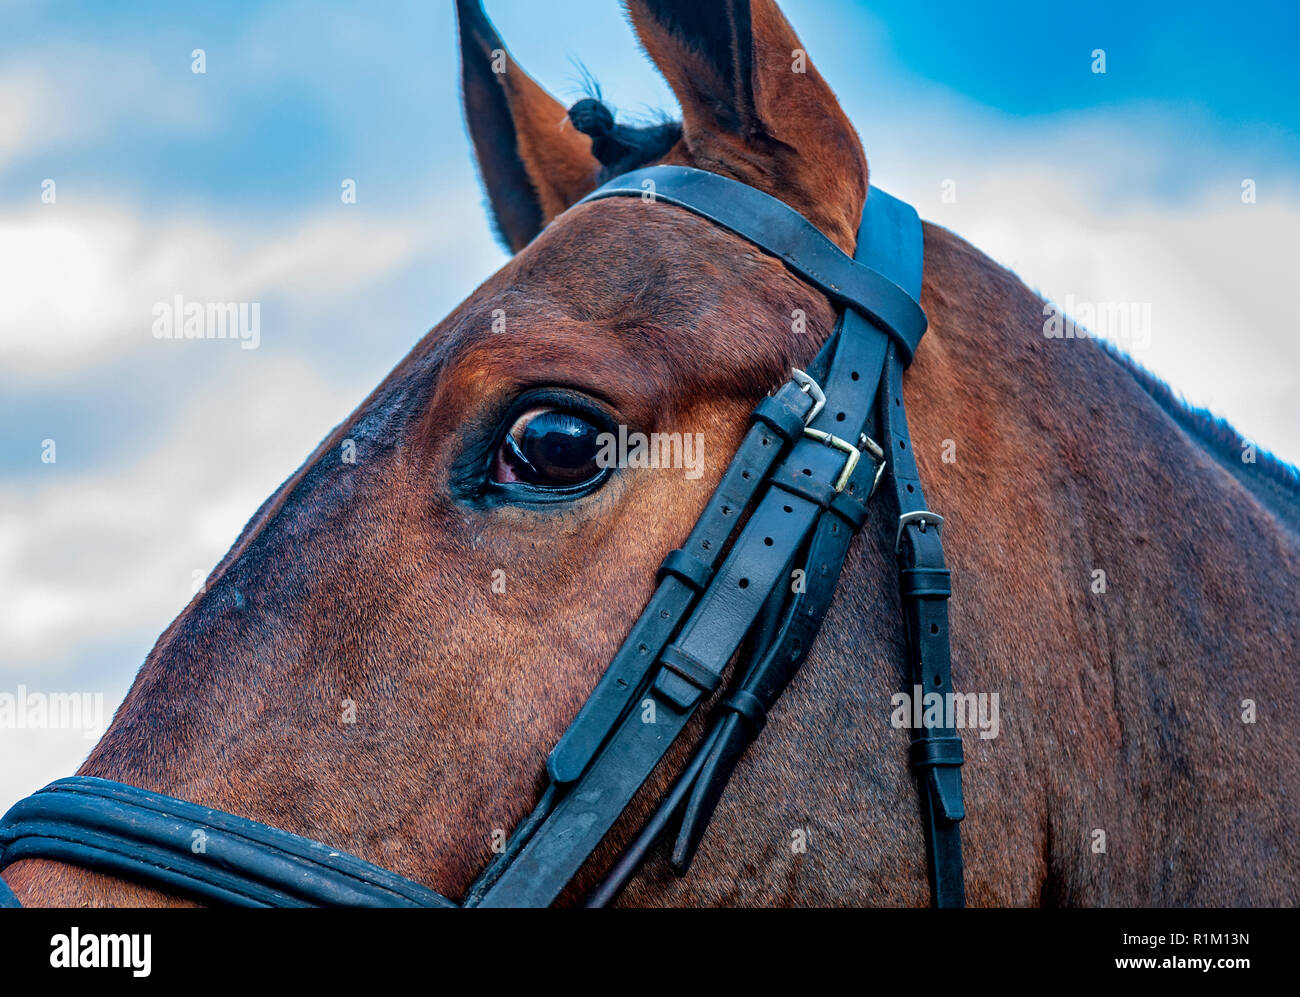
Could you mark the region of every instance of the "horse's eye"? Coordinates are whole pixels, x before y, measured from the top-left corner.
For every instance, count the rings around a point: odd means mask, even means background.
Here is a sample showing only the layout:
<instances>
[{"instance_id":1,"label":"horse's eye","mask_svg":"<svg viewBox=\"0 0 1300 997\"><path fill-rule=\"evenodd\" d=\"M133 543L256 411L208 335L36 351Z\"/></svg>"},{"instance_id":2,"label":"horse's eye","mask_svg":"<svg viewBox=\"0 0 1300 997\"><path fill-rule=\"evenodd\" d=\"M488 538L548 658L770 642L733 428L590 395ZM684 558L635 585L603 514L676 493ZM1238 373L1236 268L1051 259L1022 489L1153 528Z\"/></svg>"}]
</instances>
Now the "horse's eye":
<instances>
[{"instance_id":1,"label":"horse's eye","mask_svg":"<svg viewBox=\"0 0 1300 997\"><path fill-rule=\"evenodd\" d=\"M599 438L601 431L581 415L559 409L535 408L521 415L511 427L497 450L494 467L494 479L501 483L520 482L539 487L560 488L580 485L597 477L604 469L598 458L602 449Z\"/></svg>"}]
</instances>

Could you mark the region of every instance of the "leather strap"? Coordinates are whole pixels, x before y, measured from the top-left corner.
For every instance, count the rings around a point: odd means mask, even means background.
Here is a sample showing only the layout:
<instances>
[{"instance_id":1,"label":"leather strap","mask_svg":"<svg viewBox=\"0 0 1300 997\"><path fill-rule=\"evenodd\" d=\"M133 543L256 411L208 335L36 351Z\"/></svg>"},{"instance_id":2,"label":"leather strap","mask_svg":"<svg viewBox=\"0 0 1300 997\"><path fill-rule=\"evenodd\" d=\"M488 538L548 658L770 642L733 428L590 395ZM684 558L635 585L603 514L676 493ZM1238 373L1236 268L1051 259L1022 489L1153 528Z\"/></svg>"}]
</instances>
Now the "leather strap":
<instances>
[{"instance_id":1,"label":"leather strap","mask_svg":"<svg viewBox=\"0 0 1300 997\"><path fill-rule=\"evenodd\" d=\"M871 320L894 339L905 364L909 364L927 324L917 296L910 294L887 276L888 271L872 262L850 257L799 213L775 197L734 179L690 167L661 165L643 168L618 176L583 198L579 204L612 196L635 196L680 206L739 235L783 261L789 268L825 292L840 307L851 307Z\"/></svg>"},{"instance_id":2,"label":"leather strap","mask_svg":"<svg viewBox=\"0 0 1300 997\"><path fill-rule=\"evenodd\" d=\"M779 624L763 636L750 668L723 703L704 744L644 830L588 900L588 907L612 903L656 841L680 815L680 822L670 861L679 876L687 872L722 794L746 747L762 730L766 716L806 656L832 598L852 538L862 520L852 521L852 531L828 514L819 523L806 555L806 589L794 594ZM868 432L885 425L893 489L901 511L915 513L925 507L902 406L901 371L894 342L850 309L838 329L837 361L859 351L858 363L834 363L826 381L827 408L819 416L841 425L849 418L845 410L870 413ZM964 894L958 822L963 818L960 781L961 743L951 729L914 732L910 757L920 783L934 906L962 906ZM919 557L911 541L911 532L922 527L915 516L902 527L900 577L910 676L922 685L945 690L950 686L946 602L948 587L937 530L932 528ZM857 258L882 268L918 299L921 288L923 251L919 221L910 207L873 188L869 196L859 236ZM853 389L863 371L871 371L872 395L878 385L879 411L872 410L871 395L860 408Z\"/></svg>"},{"instance_id":3,"label":"leather strap","mask_svg":"<svg viewBox=\"0 0 1300 997\"><path fill-rule=\"evenodd\" d=\"M0 877L0 909L7 908L21 908L21 903L5 881Z\"/></svg>"},{"instance_id":4,"label":"leather strap","mask_svg":"<svg viewBox=\"0 0 1300 997\"><path fill-rule=\"evenodd\" d=\"M665 825L681 801L697 816L689 825L702 829L732 768L721 761L739 756L756 717L767 710L807 652L831 598L850 539L866 518L865 502L877 476L872 461L860 461L846 484L838 489L849 456L822 441L833 437L853 445L872 412L887 355L898 347L868 319L849 308L813 368L822 378L827 403L811 422L824 440L800 436L771 474L771 481L722 565L671 642L660 651L653 680L591 759L590 767L518 849L511 863L486 888L473 893L478 906L548 905L581 867L665 754L700 702L720 685L724 671L775 592L789 588L789 567L811 541L818 557L817 577L794 602L782 640L773 644L769 665L751 673L755 685L740 688L732 703L751 708L748 727L732 709L728 727L713 735L712 750L698 753L692 781L699 789L688 798L686 782L666 800L655 820ZM883 194L871 207L882 230L906 229L909 208ZM631 874L639 846L635 843L619 869ZM634 175L614 193L641 192ZM592 725L583 734L593 744L599 732ZM710 202L706 216L715 218L723 212ZM610 897L622 885L606 879ZM766 249L771 241L754 240ZM910 222L920 232L913 212Z\"/></svg>"},{"instance_id":5,"label":"leather strap","mask_svg":"<svg viewBox=\"0 0 1300 997\"><path fill-rule=\"evenodd\" d=\"M909 674L913 686L948 694L952 689L947 603L950 591L938 524L931 513L927 523L925 500L903 405L903 369L909 361L891 349L885 362L877 416L890 469L889 477L899 519L896 545ZM951 717L945 709L940 728L913 730L910 757L920 787L933 906L960 907L965 903L960 823L965 817L961 775L963 760L960 736L947 722ZM857 257L866 266L882 269L919 301L923 279L923 233L910 207L887 196L882 207L891 221L860 233Z\"/></svg>"},{"instance_id":6,"label":"leather strap","mask_svg":"<svg viewBox=\"0 0 1300 997\"><path fill-rule=\"evenodd\" d=\"M892 459L892 489L900 521L896 543L909 672L909 694L952 692L947 604L950 592L940 535L941 521L927 511L902 402L902 364L892 356L887 360L879 414ZM964 817L961 769L963 762L962 743L955 729L948 725L951 715L945 708L939 728L913 729L909 756L920 790L933 904L938 907L964 907L963 866L959 823Z\"/></svg>"},{"instance_id":7,"label":"leather strap","mask_svg":"<svg viewBox=\"0 0 1300 997\"><path fill-rule=\"evenodd\" d=\"M778 408L801 426L815 404L812 397L791 381L758 406L749 431L682 548L669 554L661 566L659 586L592 693L548 757L548 771L553 783L567 784L576 781L588 767L609 733L640 692L665 646L712 577L719 559L773 468L793 440L776 435L769 421ZM759 411L769 414L767 420L760 419Z\"/></svg>"},{"instance_id":8,"label":"leather strap","mask_svg":"<svg viewBox=\"0 0 1300 997\"><path fill-rule=\"evenodd\" d=\"M833 482L842 470L845 455L806 438L794 446L739 535L713 581L691 613L667 653L660 656L653 679L576 784L572 786L488 889L479 894L478 906L544 906L550 904L590 856L683 729L702 700L715 687L774 587L788 585L783 567L805 539L823 509L816 504L779 486L780 479L797 474Z\"/></svg>"},{"instance_id":9,"label":"leather strap","mask_svg":"<svg viewBox=\"0 0 1300 997\"><path fill-rule=\"evenodd\" d=\"M660 588L589 700L547 760L553 783L569 787L543 815L536 810L507 848L510 858L493 863L471 890L467 905L548 905L593 851L672 744L699 703L720 685L724 671L774 591L785 584L785 571L825 515L831 515L849 537L865 520L865 508L841 485L848 454L802 435L794 437L795 424L765 401L756 408L753 423L770 431L788 454L770 473L771 483L706 589L700 586L723 543L700 549L691 540L681 549L706 566L666 558ZM776 255L838 301L852 304L813 368L824 378L829 405L817 413L813 428L852 444L871 411L889 343L909 357L926 324L914 297L896 283L850 259L787 205L740 183L684 167L654 167L615 179L589 198L646 194L643 182L650 181L655 199L682 206L729 228ZM911 209L882 193L871 208L881 219L874 225L901 244L908 231L920 228ZM743 515L755 492L742 486L735 501L710 503L720 513ZM739 453L718 493L736 483ZM890 330L885 336L858 309ZM668 585L680 586L677 597L668 602ZM863 292L845 295L846 284Z\"/></svg>"},{"instance_id":10,"label":"leather strap","mask_svg":"<svg viewBox=\"0 0 1300 997\"><path fill-rule=\"evenodd\" d=\"M715 722L719 734L687 800L671 858L674 870L680 875L686 874L723 792L745 748L763 729L758 717L765 718L803 662L817 634L830 603L852 539L856 532L834 516L822 517L805 557L804 588L792 597L777 633L737 688L722 704L722 713ZM737 703L746 705L746 710L737 709Z\"/></svg>"},{"instance_id":11,"label":"leather strap","mask_svg":"<svg viewBox=\"0 0 1300 997\"><path fill-rule=\"evenodd\" d=\"M0 867L28 858L53 859L133 879L213 903L253 907L379 906L394 907L451 907L455 904L426 887L324 844L243 818L119 783L87 776L60 779L16 804L0 823Z\"/></svg>"}]
</instances>

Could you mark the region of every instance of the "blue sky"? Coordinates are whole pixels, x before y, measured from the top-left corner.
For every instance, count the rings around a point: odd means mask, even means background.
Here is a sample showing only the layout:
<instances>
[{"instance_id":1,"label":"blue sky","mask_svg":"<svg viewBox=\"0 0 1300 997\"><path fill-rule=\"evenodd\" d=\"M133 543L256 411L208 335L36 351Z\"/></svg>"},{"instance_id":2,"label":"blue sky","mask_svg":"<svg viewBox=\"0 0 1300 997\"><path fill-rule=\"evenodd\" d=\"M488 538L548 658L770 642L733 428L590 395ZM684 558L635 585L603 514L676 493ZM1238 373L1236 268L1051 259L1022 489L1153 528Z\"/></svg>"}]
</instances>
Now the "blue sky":
<instances>
[{"instance_id":1,"label":"blue sky","mask_svg":"<svg viewBox=\"0 0 1300 997\"><path fill-rule=\"evenodd\" d=\"M409 186L458 181L470 175L453 92L457 78L451 2L353 5L269 2L234 5L39 3L9 0L0 54L5 63L41 60L52 76L82 76L88 88L115 87L115 69L141 82L155 80L173 90L151 107L146 93L133 110L120 109L100 133L16 150L0 175L7 204L24 199L23 185L56 169L71 182L131 191L155 208L204 200L259 214L307 204L313 191L331 192L341 167L367 177L367 201L376 205L409 197ZM784 5L820 67L847 101L869 100L881 66L862 67L861 56L884 57L910 76L1031 124L1067 111L1104 110L1123 115L1150 103L1167 102L1211 141L1242 141L1294 165L1300 137L1300 75L1293 49L1300 32L1300 5L1264 3L1236 12L1211 4L1101 2L1085 5L933 2L918 16L914 3L805 0ZM577 64L588 65L620 108L671 106L671 95L636 51L616 2L586 0L558 5L502 1L487 6L521 63L563 97L579 94ZM1081 70L1095 46L1107 51L1108 71L1104 79ZM205 77L188 76L189 52L197 46L208 52L210 70ZM114 66L115 52L131 65Z\"/></svg>"},{"instance_id":2,"label":"blue sky","mask_svg":"<svg viewBox=\"0 0 1300 997\"><path fill-rule=\"evenodd\" d=\"M1103 2L1083 4L927 3L932 16L917 19L914 4L890 0L863 6L888 22L897 57L917 72L989 105L1020 116L1094 107L1121 108L1130 101L1168 100L1202 109L1226 127L1261 125L1288 128L1294 144L1299 76L1293 50L1300 23L1297 5L1277 2L1232 8L1222 4ZM1108 58L1107 86L1100 89L1090 77L1073 71L1081 48L1105 48Z\"/></svg>"},{"instance_id":3,"label":"blue sky","mask_svg":"<svg viewBox=\"0 0 1300 997\"><path fill-rule=\"evenodd\" d=\"M93 3L0 1L0 546L0 687L102 688L113 705L156 638L261 501L436 321L505 260L491 236L461 120L452 3ZM875 181L914 202L923 216L955 229L1054 300L1148 302L1155 316L1152 340L1136 359L1285 458L1300 460L1300 353L1291 285L1300 217L1300 71L1291 51L1300 33L1296 4L1041 4L790 1L782 6L862 134ZM614 0L495 0L487 9L519 63L565 102L579 97L584 66L622 114L674 107L670 92L641 54ZM215 343L162 344L150 337L150 307L172 297L262 302L262 347L248 352ZM0 803L74 767L88 744L53 732L46 747L0 778ZM1239 187L1247 177L1258 185L1258 204L1242 205ZM342 179L357 181L357 204L340 203ZM42 440L57 440L57 464L40 462ZM207 74L190 72L192 49L205 49ZM1092 49L1106 49L1107 73L1091 73ZM57 203L40 202L44 179L57 182ZM955 204L940 197L948 181L960 192Z\"/></svg>"}]
</instances>

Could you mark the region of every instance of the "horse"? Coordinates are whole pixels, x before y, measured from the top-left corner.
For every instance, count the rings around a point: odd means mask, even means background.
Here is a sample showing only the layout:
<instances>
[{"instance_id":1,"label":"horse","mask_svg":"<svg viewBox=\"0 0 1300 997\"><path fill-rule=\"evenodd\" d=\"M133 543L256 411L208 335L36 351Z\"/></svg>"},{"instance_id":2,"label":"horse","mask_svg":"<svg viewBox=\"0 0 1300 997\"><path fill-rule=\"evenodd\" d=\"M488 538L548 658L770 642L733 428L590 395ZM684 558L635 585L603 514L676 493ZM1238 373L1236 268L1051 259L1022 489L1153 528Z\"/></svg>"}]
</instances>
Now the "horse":
<instances>
[{"instance_id":1,"label":"horse","mask_svg":"<svg viewBox=\"0 0 1300 997\"><path fill-rule=\"evenodd\" d=\"M157 640L111 724L80 770L310 835L457 898L546 787L545 754L580 708L652 590L656 566L683 538L717 484L755 403L813 357L837 319L828 297L746 240L685 210L623 198L577 203L612 175L653 163L703 168L780 198L851 255L870 180L863 143L814 65L774 0L627 0L635 34L678 98L682 121L624 126L594 97L567 109L516 64L476 0L458 0L464 109L495 226L513 257L428 334L257 511L203 587ZM1154 377L1093 339L1044 336L1044 300L957 235L927 222L922 300L930 325L904 381L916 456L931 505L947 518L953 673L960 688L998 694L1003 710L996 738L964 730L966 897L972 905L1292 905L1300 885L1300 749L1293 735L1300 653L1300 485L1279 461L1242 462L1240 436L1184 406ZM677 877L655 851L621 896L625 905L925 905L930 895L905 737L890 723L891 697L904 683L904 644L892 560L896 523L873 507L808 659L737 768L688 876ZM704 442L699 472L627 465L600 472L530 445L551 430L583 438L604 424ZM28 858L3 873L25 905L183 905L186 897L61 862ZM576 903L635 835L705 729L699 714L559 900Z\"/></svg>"}]
</instances>

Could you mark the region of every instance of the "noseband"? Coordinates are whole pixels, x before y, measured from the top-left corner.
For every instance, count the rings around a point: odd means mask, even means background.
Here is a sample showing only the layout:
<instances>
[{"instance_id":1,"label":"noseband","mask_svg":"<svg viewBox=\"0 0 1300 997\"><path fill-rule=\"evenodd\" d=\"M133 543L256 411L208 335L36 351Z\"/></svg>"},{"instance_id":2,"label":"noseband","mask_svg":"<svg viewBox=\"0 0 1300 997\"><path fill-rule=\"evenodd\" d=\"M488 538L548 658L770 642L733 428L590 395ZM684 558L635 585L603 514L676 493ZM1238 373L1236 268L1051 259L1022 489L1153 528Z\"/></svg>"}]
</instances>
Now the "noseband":
<instances>
[{"instance_id":1,"label":"noseband","mask_svg":"<svg viewBox=\"0 0 1300 997\"><path fill-rule=\"evenodd\" d=\"M593 907L611 903L658 840L673 834L672 867L685 875L734 768L807 655L830 603L851 541L867 519L869 499L887 481L898 514L895 547L907 650L908 686L946 692L951 688L947 606L950 590L940 537L942 518L926 509L902 403L902 376L928 323L920 306L924 236L915 210L875 188L867 197L855 255L851 259L801 215L776 198L729 178L685 167L655 166L620 175L578 203L625 195L680 206L748 240L829 296L843 313L808 373L801 371L755 407L746 436L684 545L663 559L655 592L590 696L548 758L549 788L459 905L410 880L320 843L237 816L108 780L80 777L59 780L15 805L0 822L0 868L24 858L52 859L119 875L204 901L245 906L547 906L572 882L703 702L720 690L733 657L730 683L692 758L646 825L586 902ZM963 818L961 739L949 725L913 729L909 755L921 796L932 897L935 906L963 906L964 892L959 823ZM0 907L18 904L0 879Z\"/></svg>"}]
</instances>

